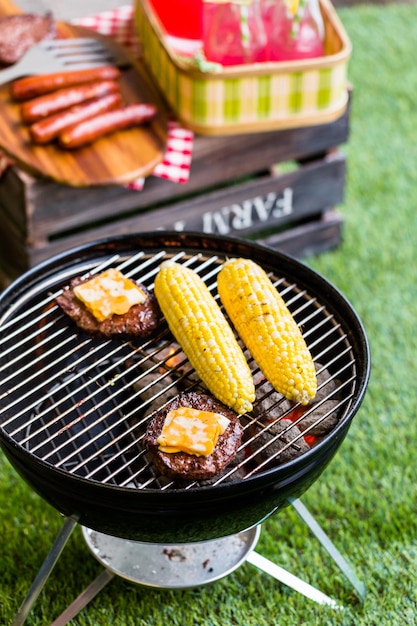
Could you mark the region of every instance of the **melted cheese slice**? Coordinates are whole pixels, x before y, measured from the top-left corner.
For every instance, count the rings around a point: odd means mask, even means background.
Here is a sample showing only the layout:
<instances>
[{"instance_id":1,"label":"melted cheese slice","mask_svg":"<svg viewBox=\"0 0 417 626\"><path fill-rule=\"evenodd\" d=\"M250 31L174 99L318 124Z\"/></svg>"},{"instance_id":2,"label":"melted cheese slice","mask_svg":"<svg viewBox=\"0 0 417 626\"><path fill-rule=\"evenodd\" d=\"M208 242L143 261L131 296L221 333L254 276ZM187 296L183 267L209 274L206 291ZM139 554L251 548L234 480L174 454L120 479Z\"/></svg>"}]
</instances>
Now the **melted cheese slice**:
<instances>
[{"instance_id":1,"label":"melted cheese slice","mask_svg":"<svg viewBox=\"0 0 417 626\"><path fill-rule=\"evenodd\" d=\"M202 411L186 407L178 407L180 408L169 411L166 417L161 434L157 440L160 451L170 453L183 452L197 456L209 456L213 451L217 443L219 436L224 433L230 423L229 419L222 415L214 412Z\"/></svg>"},{"instance_id":2,"label":"melted cheese slice","mask_svg":"<svg viewBox=\"0 0 417 626\"><path fill-rule=\"evenodd\" d=\"M96 276L90 280L75 287L74 292L77 298L82 301L87 308L100 323L112 315L117 314L121 315L127 313L133 305L143 303L146 299L146 295L134 282L127 278L117 269L111 268Z\"/></svg>"}]
</instances>

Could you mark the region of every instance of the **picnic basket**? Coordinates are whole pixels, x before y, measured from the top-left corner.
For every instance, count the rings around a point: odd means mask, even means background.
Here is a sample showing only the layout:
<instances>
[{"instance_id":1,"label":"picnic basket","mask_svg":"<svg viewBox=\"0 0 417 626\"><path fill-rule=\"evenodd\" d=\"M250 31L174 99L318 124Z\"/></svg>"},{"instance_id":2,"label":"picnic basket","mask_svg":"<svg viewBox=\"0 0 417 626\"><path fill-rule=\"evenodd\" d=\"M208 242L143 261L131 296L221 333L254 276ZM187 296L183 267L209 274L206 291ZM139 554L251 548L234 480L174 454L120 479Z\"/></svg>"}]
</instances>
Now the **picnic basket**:
<instances>
[{"instance_id":1,"label":"picnic basket","mask_svg":"<svg viewBox=\"0 0 417 626\"><path fill-rule=\"evenodd\" d=\"M172 111L184 125L201 134L212 135L232 134L298 127L326 123L337 119L345 110L348 100L347 66L351 53L351 42L330 0L319 0L325 29L324 57L299 61L276 61L224 67L219 71L206 69L177 54L166 41L165 32L148 0L137 0L135 6L135 26L142 45L144 61Z\"/></svg>"}]
</instances>

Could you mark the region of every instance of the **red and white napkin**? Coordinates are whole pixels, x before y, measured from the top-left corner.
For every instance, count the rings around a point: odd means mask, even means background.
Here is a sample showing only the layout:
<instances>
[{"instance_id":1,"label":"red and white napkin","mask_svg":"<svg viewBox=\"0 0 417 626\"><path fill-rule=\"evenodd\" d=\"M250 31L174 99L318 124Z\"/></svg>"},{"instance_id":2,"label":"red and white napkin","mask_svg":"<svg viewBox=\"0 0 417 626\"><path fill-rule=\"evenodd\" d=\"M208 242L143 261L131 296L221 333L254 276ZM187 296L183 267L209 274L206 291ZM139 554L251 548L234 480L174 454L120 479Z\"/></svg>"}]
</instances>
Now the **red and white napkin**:
<instances>
[{"instance_id":1,"label":"red and white napkin","mask_svg":"<svg viewBox=\"0 0 417 626\"><path fill-rule=\"evenodd\" d=\"M163 178L176 183L183 183L188 182L192 157L194 135L192 131L182 127L174 118L168 121L167 147L162 162L158 164L152 173L153 176ZM133 6L130 4L92 16L80 18L71 22L74 24L83 26L114 38L117 42L130 50L135 56L139 56L139 43L134 29ZM142 190L145 183L146 178L140 178L126 185L129 189ZM0 176L12 163L8 158L0 153Z\"/></svg>"}]
</instances>

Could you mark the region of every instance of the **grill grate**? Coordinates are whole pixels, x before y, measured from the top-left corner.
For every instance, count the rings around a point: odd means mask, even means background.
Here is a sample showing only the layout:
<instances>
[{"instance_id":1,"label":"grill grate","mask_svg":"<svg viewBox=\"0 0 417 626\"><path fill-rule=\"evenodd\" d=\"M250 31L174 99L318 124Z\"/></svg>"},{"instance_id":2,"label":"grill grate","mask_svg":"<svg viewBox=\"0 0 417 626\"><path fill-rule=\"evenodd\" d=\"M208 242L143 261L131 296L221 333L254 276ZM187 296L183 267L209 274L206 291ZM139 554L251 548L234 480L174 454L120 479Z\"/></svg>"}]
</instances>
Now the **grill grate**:
<instances>
[{"instance_id":1,"label":"grill grate","mask_svg":"<svg viewBox=\"0 0 417 626\"><path fill-rule=\"evenodd\" d=\"M161 260L171 258L195 269L205 281L217 299L216 278L223 261L222 256L162 250L155 254L145 252L125 257L114 255L96 264L90 261L69 270L62 270L21 295L0 321L1 360L0 365L0 424L3 431L11 440L42 461L75 476L102 483L137 489L155 489L168 490L179 486L158 475L149 463L141 443L147 422L154 411L168 402L180 391L205 390L165 327L155 336L144 341L109 340L93 338L78 330L55 303L55 298L74 275L97 273L112 265L151 289ZM304 409L288 402L265 381L249 354L245 352L255 380L257 393L254 413L244 417L244 438L235 463L209 484L246 479L302 453L326 437L326 429L344 419L354 399L357 372L352 349L346 332L330 312L304 289L282 277L270 276L299 324L316 363L319 382L317 402ZM192 482L181 487L188 489L199 484Z\"/></svg>"}]
</instances>

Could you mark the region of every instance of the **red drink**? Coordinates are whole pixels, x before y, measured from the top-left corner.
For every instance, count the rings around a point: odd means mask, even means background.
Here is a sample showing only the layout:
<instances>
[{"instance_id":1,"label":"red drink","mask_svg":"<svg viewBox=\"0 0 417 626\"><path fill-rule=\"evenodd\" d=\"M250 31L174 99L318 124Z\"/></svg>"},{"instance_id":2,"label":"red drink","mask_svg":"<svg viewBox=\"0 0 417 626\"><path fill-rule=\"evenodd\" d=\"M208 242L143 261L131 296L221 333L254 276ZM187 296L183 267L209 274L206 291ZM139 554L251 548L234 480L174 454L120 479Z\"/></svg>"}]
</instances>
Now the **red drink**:
<instances>
[{"instance_id":1,"label":"red drink","mask_svg":"<svg viewBox=\"0 0 417 626\"><path fill-rule=\"evenodd\" d=\"M151 4L168 34L173 37L188 40L201 40L202 36L202 8L203 0L151 0Z\"/></svg>"},{"instance_id":2,"label":"red drink","mask_svg":"<svg viewBox=\"0 0 417 626\"><path fill-rule=\"evenodd\" d=\"M217 2L204 2L203 17L203 30L204 52L207 59L225 66L265 61L266 36L264 26L261 16L260 6L258 0L249 3Z\"/></svg>"},{"instance_id":3,"label":"red drink","mask_svg":"<svg viewBox=\"0 0 417 626\"><path fill-rule=\"evenodd\" d=\"M263 10L262 14L265 26L268 41L267 48L267 59L274 61L297 60L321 57L324 53L323 41L324 37L324 28L322 18L316 0L308 0L305 7L302 7L297 20L289 12L284 0L263 0Z\"/></svg>"}]
</instances>

